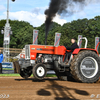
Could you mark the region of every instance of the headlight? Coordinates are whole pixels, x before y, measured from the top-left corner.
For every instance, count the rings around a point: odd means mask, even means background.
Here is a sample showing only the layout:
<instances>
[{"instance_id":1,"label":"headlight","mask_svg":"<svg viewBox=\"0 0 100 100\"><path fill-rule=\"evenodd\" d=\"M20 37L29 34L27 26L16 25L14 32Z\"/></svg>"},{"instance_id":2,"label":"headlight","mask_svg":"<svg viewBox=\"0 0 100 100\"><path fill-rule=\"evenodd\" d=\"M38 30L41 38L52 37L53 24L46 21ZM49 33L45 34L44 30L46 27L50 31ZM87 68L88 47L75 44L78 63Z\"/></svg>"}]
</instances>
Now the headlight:
<instances>
[{"instance_id":1,"label":"headlight","mask_svg":"<svg viewBox=\"0 0 100 100\"><path fill-rule=\"evenodd\" d=\"M35 60L30 60L30 63L33 64L35 63Z\"/></svg>"}]
</instances>

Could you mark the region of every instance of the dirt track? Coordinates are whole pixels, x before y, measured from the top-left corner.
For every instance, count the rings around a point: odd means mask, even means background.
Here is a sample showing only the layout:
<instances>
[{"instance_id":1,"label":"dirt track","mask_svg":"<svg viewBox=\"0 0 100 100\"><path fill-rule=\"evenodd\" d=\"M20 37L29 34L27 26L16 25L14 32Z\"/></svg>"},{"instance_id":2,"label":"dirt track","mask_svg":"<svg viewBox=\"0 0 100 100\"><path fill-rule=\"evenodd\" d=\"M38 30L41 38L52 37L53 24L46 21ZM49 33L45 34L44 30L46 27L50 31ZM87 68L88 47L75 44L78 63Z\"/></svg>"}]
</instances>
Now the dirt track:
<instances>
[{"instance_id":1,"label":"dirt track","mask_svg":"<svg viewBox=\"0 0 100 100\"><path fill-rule=\"evenodd\" d=\"M19 77L0 77L0 98L1 96L0 100L6 100L7 97L7 100L100 100L100 83L91 84L81 83L74 82L64 81L57 80L57 78L45 78L45 80L40 82L34 81L36 80L29 78L31 79L26 80Z\"/></svg>"}]
</instances>

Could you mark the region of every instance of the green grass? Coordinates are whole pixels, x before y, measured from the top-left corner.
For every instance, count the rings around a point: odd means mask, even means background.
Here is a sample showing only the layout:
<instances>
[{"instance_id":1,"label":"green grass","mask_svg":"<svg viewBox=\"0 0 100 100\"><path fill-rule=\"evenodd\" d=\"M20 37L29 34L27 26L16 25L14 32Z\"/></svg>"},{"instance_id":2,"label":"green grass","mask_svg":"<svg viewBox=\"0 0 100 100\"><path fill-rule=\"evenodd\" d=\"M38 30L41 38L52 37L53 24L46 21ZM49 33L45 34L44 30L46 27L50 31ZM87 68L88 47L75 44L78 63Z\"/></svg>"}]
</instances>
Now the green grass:
<instances>
[{"instance_id":1,"label":"green grass","mask_svg":"<svg viewBox=\"0 0 100 100\"><path fill-rule=\"evenodd\" d=\"M0 77L20 77L20 75L18 74L0 74ZM55 77L57 76L52 74L50 75L46 75L46 77ZM33 75L30 76L33 77Z\"/></svg>"},{"instance_id":2,"label":"green grass","mask_svg":"<svg viewBox=\"0 0 100 100\"><path fill-rule=\"evenodd\" d=\"M4 68L1 70L15 70L12 68Z\"/></svg>"},{"instance_id":3,"label":"green grass","mask_svg":"<svg viewBox=\"0 0 100 100\"><path fill-rule=\"evenodd\" d=\"M4 76L11 77L17 77L21 75L17 74L0 74L0 77L6 77Z\"/></svg>"},{"instance_id":4,"label":"green grass","mask_svg":"<svg viewBox=\"0 0 100 100\"><path fill-rule=\"evenodd\" d=\"M57 76L53 74L50 74L46 75L46 77L57 77Z\"/></svg>"}]
</instances>

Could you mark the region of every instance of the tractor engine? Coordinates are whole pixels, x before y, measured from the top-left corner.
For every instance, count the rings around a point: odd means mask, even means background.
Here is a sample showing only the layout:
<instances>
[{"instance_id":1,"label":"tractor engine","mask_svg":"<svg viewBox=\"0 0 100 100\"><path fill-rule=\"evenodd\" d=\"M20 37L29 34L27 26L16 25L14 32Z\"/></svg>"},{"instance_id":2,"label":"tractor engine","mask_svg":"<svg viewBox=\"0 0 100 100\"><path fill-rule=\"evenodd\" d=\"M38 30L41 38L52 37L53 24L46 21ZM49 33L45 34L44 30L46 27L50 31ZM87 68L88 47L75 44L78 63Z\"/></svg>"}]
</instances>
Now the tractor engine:
<instances>
[{"instance_id":1,"label":"tractor engine","mask_svg":"<svg viewBox=\"0 0 100 100\"><path fill-rule=\"evenodd\" d=\"M39 54L39 55L36 60L37 63L53 63L53 55L44 55L46 54L42 55L44 54Z\"/></svg>"}]
</instances>

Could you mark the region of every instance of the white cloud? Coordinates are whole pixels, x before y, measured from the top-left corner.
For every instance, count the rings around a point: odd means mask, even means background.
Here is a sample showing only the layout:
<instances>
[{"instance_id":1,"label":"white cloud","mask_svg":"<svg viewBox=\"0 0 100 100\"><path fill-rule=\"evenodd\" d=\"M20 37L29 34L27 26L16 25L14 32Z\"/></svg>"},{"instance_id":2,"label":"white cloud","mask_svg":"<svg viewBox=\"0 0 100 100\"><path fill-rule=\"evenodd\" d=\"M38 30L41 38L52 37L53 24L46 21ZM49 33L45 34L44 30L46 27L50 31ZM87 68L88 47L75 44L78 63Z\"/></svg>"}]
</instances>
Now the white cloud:
<instances>
[{"instance_id":1,"label":"white cloud","mask_svg":"<svg viewBox=\"0 0 100 100\"><path fill-rule=\"evenodd\" d=\"M62 24L66 23L68 22L64 19L62 19L61 20L60 15L57 14L55 18L54 17L53 21L59 23L57 24L64 25Z\"/></svg>"},{"instance_id":2,"label":"white cloud","mask_svg":"<svg viewBox=\"0 0 100 100\"><path fill-rule=\"evenodd\" d=\"M45 18L45 16L39 13L39 14L32 13L27 11L20 11L16 12L10 12L9 16L10 14L10 19L22 21L26 21L30 23L31 25L35 26L35 27L40 25L44 22Z\"/></svg>"},{"instance_id":3,"label":"white cloud","mask_svg":"<svg viewBox=\"0 0 100 100\"><path fill-rule=\"evenodd\" d=\"M10 12L9 14L9 18L12 20L27 21L28 22L35 27L37 27L43 24L45 21L46 16L44 14L38 13L34 13L26 11L20 11L16 12ZM66 23L66 20L62 19L61 19L59 15L56 15L56 16L53 21L58 23L59 24L64 25L62 24ZM5 11L1 17L0 15L0 19L6 18L6 13Z\"/></svg>"}]
</instances>

